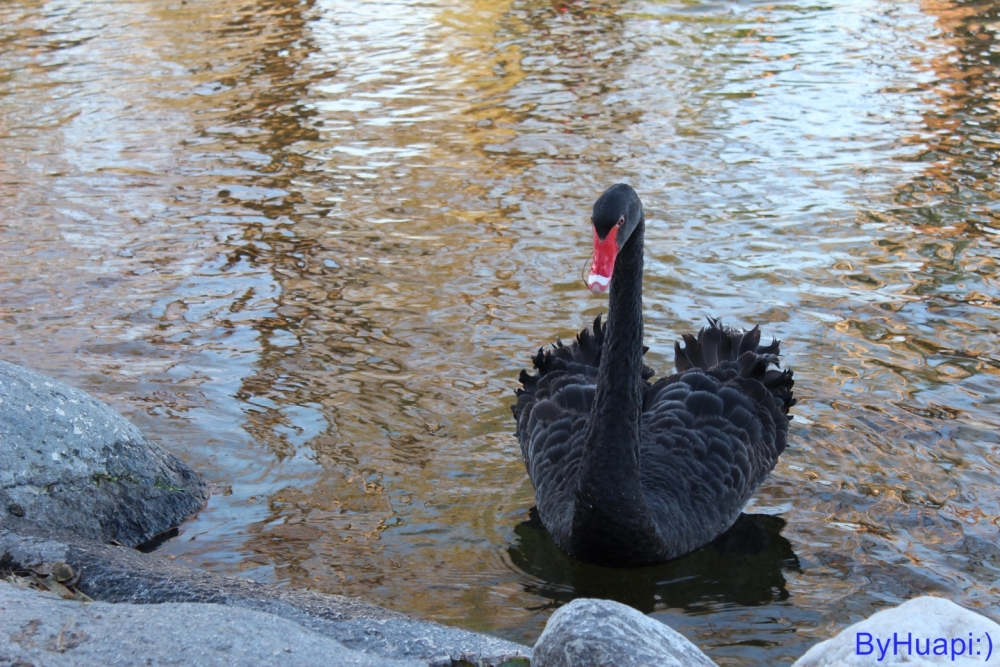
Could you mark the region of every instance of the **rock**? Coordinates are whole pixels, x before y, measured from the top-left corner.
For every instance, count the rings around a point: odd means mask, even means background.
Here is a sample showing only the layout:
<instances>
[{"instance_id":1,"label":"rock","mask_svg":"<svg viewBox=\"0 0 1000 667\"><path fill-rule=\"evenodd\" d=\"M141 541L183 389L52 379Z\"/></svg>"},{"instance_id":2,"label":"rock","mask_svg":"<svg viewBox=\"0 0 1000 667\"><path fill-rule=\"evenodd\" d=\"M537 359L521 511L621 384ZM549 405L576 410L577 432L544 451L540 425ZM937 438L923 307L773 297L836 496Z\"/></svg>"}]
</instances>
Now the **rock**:
<instances>
[{"instance_id":1,"label":"rock","mask_svg":"<svg viewBox=\"0 0 1000 667\"><path fill-rule=\"evenodd\" d=\"M202 479L175 457L147 440L136 427L98 400L67 385L0 360L0 526L16 519L106 542L114 541L134 547L176 526L203 507L209 494Z\"/></svg>"},{"instance_id":2,"label":"rock","mask_svg":"<svg viewBox=\"0 0 1000 667\"><path fill-rule=\"evenodd\" d=\"M508 641L419 620L349 598L288 589L198 571L156 556L105 542L136 546L175 526L205 505L208 490L200 478L174 457L147 441L135 427L101 402L66 385L0 361L0 573L24 571L66 573L77 589L99 602L88 607L0 584L0 664L91 665L189 664L296 665L447 666L469 663L486 667L526 665L531 649Z\"/></svg>"},{"instance_id":3,"label":"rock","mask_svg":"<svg viewBox=\"0 0 1000 667\"><path fill-rule=\"evenodd\" d=\"M78 587L91 598L104 602L143 603L195 602L213 603L225 612L226 607L254 610L282 618L335 641L348 648L386 659L423 661L424 665L452 667L453 660L491 667L519 658L530 658L532 649L502 639L419 620L350 598L256 583L249 580L203 572L153 554L144 554L131 549L92 542L78 538L48 534L31 525L20 525L17 531L0 529L0 570L36 570L45 565L62 562L81 574ZM525 660L512 666L527 665Z\"/></svg>"},{"instance_id":4,"label":"rock","mask_svg":"<svg viewBox=\"0 0 1000 667\"><path fill-rule=\"evenodd\" d=\"M531 667L715 667L715 663L684 637L667 626L625 605L613 601L583 598L575 600L556 611L549 619L533 650Z\"/></svg>"},{"instance_id":5,"label":"rock","mask_svg":"<svg viewBox=\"0 0 1000 667\"><path fill-rule=\"evenodd\" d=\"M283 618L262 612L202 603L179 603L152 605L113 604L98 602L83 604L0 581L0 658L1 665L42 665L57 667L105 665L119 667L158 665L216 666L220 665L312 667L426 667L427 661L388 659L349 649L338 642Z\"/></svg>"},{"instance_id":6,"label":"rock","mask_svg":"<svg viewBox=\"0 0 1000 667\"><path fill-rule=\"evenodd\" d=\"M945 599L925 596L908 601L897 607L881 611L862 621L847 628L834 637L815 645L795 663L792 667L856 667L904 663L912 667L936 665L974 665L989 667L1000 667L1000 624ZM912 641L913 651L906 648L907 640ZM925 657L917 653L931 653Z\"/></svg>"}]
</instances>

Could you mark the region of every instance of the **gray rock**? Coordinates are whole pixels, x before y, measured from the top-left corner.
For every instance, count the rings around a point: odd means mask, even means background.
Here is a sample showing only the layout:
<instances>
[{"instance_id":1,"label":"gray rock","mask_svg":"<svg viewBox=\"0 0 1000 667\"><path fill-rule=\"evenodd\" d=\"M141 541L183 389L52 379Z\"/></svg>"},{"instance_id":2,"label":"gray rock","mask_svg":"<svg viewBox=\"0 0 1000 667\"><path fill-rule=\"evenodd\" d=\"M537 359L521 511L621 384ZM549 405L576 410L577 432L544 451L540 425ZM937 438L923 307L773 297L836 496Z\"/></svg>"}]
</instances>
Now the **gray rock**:
<instances>
[{"instance_id":1,"label":"gray rock","mask_svg":"<svg viewBox=\"0 0 1000 667\"><path fill-rule=\"evenodd\" d=\"M881 611L862 621L847 628L834 637L815 645L795 663L792 667L862 667L891 664L904 664L914 667L941 665L1000 667L1000 625L987 618L942 598L924 596L908 601L897 607ZM939 651L938 655L933 654L936 647Z\"/></svg>"},{"instance_id":2,"label":"gray rock","mask_svg":"<svg viewBox=\"0 0 1000 667\"><path fill-rule=\"evenodd\" d=\"M200 477L175 457L147 440L136 427L98 400L63 383L0 360L0 526L19 519L104 542L114 541L134 547L176 526L203 507L209 492Z\"/></svg>"},{"instance_id":3,"label":"gray rock","mask_svg":"<svg viewBox=\"0 0 1000 667\"><path fill-rule=\"evenodd\" d=\"M85 605L0 581L0 665L44 665L48 667L92 666L137 667L174 665L216 667L224 665L310 667L425 667L427 663L414 660L392 660L348 649L336 641L280 617L257 611L197 603L180 603L153 605L110 604L97 602Z\"/></svg>"},{"instance_id":4,"label":"gray rock","mask_svg":"<svg viewBox=\"0 0 1000 667\"><path fill-rule=\"evenodd\" d=\"M715 667L715 663L683 636L665 625L625 605L613 601L583 598L575 600L556 611L549 619L533 650L531 667Z\"/></svg>"},{"instance_id":5,"label":"gray rock","mask_svg":"<svg viewBox=\"0 0 1000 667\"><path fill-rule=\"evenodd\" d=\"M532 649L509 641L416 619L350 598L256 583L249 580L203 572L152 554L144 554L131 549L96 543L77 538L47 534L32 525L24 524L0 530L0 570L33 569L45 564L65 562L81 573L79 589L96 600L127 603L201 602L265 612L288 620L350 648L387 659L418 660L427 665L451 667L454 661L464 660L472 664L493 667L516 658L530 658Z\"/></svg>"}]
</instances>

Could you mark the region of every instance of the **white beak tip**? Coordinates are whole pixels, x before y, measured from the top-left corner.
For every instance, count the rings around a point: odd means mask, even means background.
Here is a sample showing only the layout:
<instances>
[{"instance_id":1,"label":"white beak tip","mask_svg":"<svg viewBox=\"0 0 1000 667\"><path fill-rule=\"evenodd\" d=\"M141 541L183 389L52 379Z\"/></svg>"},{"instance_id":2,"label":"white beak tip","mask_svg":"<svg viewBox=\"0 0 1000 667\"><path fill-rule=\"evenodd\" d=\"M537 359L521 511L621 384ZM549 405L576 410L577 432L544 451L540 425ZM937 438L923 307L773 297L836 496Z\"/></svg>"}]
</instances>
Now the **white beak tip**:
<instances>
[{"instance_id":1,"label":"white beak tip","mask_svg":"<svg viewBox=\"0 0 1000 667\"><path fill-rule=\"evenodd\" d=\"M601 294L607 291L611 280L612 279L595 273L591 273L587 279L587 285L591 292L595 294Z\"/></svg>"}]
</instances>

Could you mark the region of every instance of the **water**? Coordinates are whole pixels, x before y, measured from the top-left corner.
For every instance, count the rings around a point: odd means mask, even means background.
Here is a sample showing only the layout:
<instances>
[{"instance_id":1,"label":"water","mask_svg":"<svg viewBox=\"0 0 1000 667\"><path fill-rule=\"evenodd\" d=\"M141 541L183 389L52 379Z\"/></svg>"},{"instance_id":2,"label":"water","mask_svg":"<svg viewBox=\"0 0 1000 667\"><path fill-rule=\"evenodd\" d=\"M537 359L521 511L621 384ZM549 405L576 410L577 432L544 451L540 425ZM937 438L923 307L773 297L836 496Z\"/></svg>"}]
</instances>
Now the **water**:
<instances>
[{"instance_id":1,"label":"water","mask_svg":"<svg viewBox=\"0 0 1000 667\"><path fill-rule=\"evenodd\" d=\"M920 593L934 592L990 614L998 592L1000 297L998 290L1000 107L1000 12L985 2L838 0L768 4L754 2L497 0L380 3L333 0L72 1L10 0L0 9L0 355L99 395L207 476L216 489L208 507L159 551L202 568L365 599L419 616L533 643L553 608L583 594L621 599L680 630L723 666L788 663L835 629ZM611 572L576 564L559 553L530 519L533 496L518 454L509 407L518 371L540 345L578 330L606 307L579 280L589 252L588 208L605 187L622 179L634 184L647 206L646 327L650 366L670 369L674 339L713 315L781 337L800 398L786 454L751 504L762 547L751 554L716 549L657 568Z\"/></svg>"}]
</instances>

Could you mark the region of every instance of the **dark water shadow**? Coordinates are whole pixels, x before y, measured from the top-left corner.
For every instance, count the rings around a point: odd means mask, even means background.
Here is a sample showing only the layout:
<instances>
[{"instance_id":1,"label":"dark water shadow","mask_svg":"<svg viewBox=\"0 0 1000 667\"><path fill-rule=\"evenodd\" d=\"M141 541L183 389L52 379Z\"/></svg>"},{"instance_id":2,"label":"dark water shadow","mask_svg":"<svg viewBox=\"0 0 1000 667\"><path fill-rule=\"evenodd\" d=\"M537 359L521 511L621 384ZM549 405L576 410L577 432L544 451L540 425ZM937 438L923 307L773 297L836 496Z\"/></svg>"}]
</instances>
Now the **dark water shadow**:
<instances>
[{"instance_id":1,"label":"dark water shadow","mask_svg":"<svg viewBox=\"0 0 1000 667\"><path fill-rule=\"evenodd\" d=\"M585 564L567 555L556 546L542 524L536 510L532 507L529 520L515 527L517 542L507 550L512 563L534 579L524 587L527 592L551 600L545 607L558 607L580 597L608 599L626 604L647 614L658 608L679 608L692 613L704 612L719 605L757 606L788 599L783 570L799 570L799 562L788 540L779 534L787 522L776 516L742 514L734 525L710 544L688 555L664 564L650 567L617 569Z\"/></svg>"},{"instance_id":2,"label":"dark water shadow","mask_svg":"<svg viewBox=\"0 0 1000 667\"><path fill-rule=\"evenodd\" d=\"M136 546L135 549L143 553L152 553L158 549L167 542L171 540L179 535L179 527L173 527L154 536L145 542Z\"/></svg>"}]
</instances>

